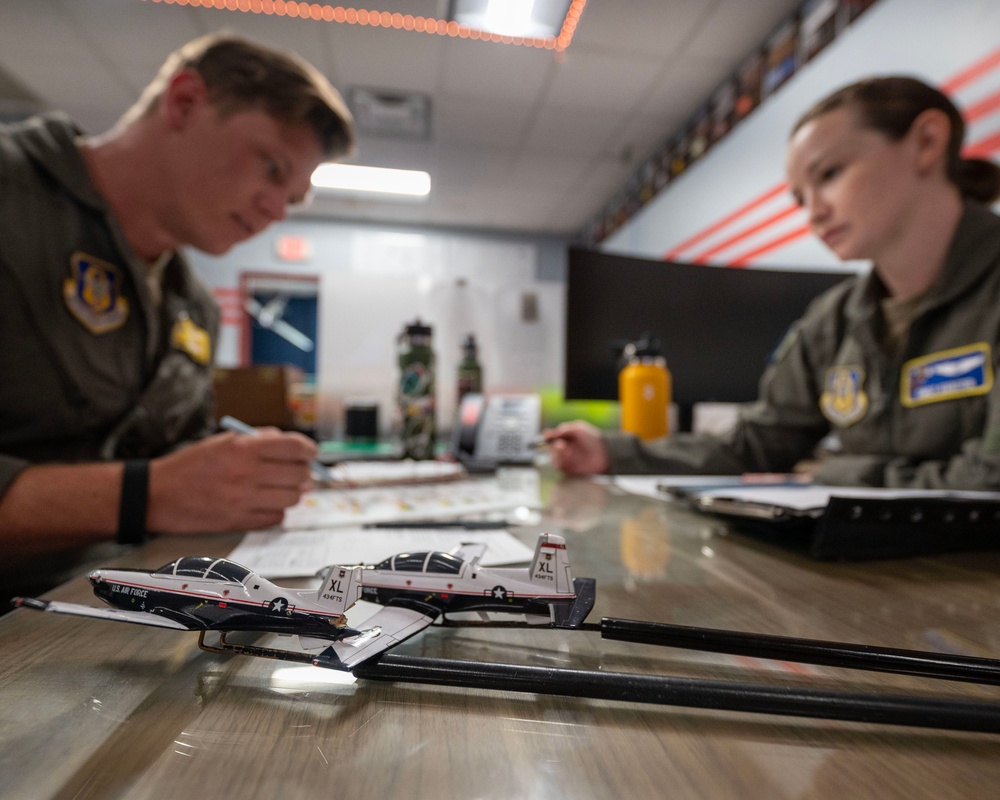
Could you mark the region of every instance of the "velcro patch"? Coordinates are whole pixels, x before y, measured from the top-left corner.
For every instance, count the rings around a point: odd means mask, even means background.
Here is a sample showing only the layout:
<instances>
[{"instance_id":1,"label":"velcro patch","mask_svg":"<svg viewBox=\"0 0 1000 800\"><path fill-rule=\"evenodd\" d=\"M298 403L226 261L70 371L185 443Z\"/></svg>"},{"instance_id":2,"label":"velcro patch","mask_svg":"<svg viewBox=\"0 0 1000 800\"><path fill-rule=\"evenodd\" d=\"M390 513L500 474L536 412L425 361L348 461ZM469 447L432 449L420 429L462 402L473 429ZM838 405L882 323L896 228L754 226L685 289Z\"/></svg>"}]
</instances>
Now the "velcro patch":
<instances>
[{"instance_id":1,"label":"velcro patch","mask_svg":"<svg viewBox=\"0 0 1000 800\"><path fill-rule=\"evenodd\" d=\"M867 394L864 390L865 372L857 365L840 365L830 368L827 372L823 391L820 397L820 408L824 416L833 423L841 427L848 427L864 417L867 412L869 403Z\"/></svg>"},{"instance_id":2,"label":"velcro patch","mask_svg":"<svg viewBox=\"0 0 1000 800\"><path fill-rule=\"evenodd\" d=\"M74 317L93 333L101 334L120 328L128 318L129 303L121 294L123 281L122 272L114 265L76 250L71 257L71 276L63 282L63 295L67 306Z\"/></svg>"},{"instance_id":3,"label":"velcro patch","mask_svg":"<svg viewBox=\"0 0 1000 800\"><path fill-rule=\"evenodd\" d=\"M990 343L980 342L974 344L942 351L908 361L902 367L900 383L900 398L903 406L912 407L959 398L987 394L993 386L993 373Z\"/></svg>"}]
</instances>

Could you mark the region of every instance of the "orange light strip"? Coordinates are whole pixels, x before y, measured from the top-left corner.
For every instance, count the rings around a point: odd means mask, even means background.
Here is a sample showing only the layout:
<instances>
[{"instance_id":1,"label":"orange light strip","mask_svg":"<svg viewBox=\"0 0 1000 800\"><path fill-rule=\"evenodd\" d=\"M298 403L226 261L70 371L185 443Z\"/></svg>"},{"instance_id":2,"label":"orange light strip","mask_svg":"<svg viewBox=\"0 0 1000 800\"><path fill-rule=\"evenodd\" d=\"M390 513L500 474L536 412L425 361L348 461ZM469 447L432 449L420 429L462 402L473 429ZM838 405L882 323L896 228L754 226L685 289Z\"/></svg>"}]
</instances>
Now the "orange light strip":
<instances>
[{"instance_id":1,"label":"orange light strip","mask_svg":"<svg viewBox=\"0 0 1000 800\"><path fill-rule=\"evenodd\" d=\"M359 9L290 0L144 0L142 1L174 5L209 8L239 12L289 17L347 24L389 28L475 40L526 46L562 52L569 46L587 0L572 0L559 34L554 37L535 38L515 37L486 32L450 21L383 11Z\"/></svg>"}]
</instances>

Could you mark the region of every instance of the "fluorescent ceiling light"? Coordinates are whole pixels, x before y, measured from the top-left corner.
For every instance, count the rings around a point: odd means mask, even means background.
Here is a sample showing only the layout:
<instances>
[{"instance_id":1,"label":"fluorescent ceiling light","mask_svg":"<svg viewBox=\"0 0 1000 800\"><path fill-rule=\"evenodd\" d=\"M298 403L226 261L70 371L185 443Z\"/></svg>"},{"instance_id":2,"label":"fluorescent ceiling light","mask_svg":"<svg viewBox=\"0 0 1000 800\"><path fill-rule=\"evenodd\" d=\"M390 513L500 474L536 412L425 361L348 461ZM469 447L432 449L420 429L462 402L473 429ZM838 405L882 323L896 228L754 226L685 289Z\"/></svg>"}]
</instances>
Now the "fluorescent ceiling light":
<instances>
[{"instance_id":1,"label":"fluorescent ceiling light","mask_svg":"<svg viewBox=\"0 0 1000 800\"><path fill-rule=\"evenodd\" d=\"M419 197L429 195L431 187L431 176L425 171L406 170L328 163L319 166L312 175L311 182L316 188L342 190L352 192L372 192L396 194Z\"/></svg>"},{"instance_id":2,"label":"fluorescent ceiling light","mask_svg":"<svg viewBox=\"0 0 1000 800\"><path fill-rule=\"evenodd\" d=\"M513 36L523 35L532 21L532 8L535 0L489 0L485 17L485 23L490 31Z\"/></svg>"},{"instance_id":3,"label":"fluorescent ceiling light","mask_svg":"<svg viewBox=\"0 0 1000 800\"><path fill-rule=\"evenodd\" d=\"M505 36L531 38L545 38L559 35L570 7L570 0L452 0L450 18L462 25L467 25L474 29Z\"/></svg>"}]
</instances>

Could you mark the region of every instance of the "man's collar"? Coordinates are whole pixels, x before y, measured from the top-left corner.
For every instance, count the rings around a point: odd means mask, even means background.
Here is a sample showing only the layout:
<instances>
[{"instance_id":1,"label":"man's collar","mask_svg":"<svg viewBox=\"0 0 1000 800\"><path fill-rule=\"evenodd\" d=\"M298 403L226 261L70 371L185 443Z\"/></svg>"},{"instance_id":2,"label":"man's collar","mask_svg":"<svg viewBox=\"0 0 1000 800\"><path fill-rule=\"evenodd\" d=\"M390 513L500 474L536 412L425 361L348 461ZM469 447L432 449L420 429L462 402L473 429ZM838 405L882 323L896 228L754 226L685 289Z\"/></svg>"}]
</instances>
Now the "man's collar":
<instances>
[{"instance_id":1,"label":"man's collar","mask_svg":"<svg viewBox=\"0 0 1000 800\"><path fill-rule=\"evenodd\" d=\"M13 134L18 143L37 166L60 184L80 202L102 212L107 211L107 204L94 186L77 143L83 132L63 113L53 112L34 117L19 125Z\"/></svg>"}]
</instances>

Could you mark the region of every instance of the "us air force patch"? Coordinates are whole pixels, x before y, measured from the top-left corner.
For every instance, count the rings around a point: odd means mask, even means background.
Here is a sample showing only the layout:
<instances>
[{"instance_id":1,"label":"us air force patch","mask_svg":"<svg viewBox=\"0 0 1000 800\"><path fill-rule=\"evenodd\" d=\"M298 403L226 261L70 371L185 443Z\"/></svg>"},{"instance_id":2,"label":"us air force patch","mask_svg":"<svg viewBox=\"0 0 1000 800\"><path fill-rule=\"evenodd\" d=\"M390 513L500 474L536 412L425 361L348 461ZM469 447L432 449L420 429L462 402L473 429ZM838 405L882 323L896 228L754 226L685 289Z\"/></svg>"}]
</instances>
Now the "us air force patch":
<instances>
[{"instance_id":1,"label":"us air force patch","mask_svg":"<svg viewBox=\"0 0 1000 800\"><path fill-rule=\"evenodd\" d=\"M63 290L64 299L71 313L92 333L102 334L119 328L128 317L129 305L127 300L121 296L123 281L121 271L114 265L78 251L71 256L71 276L64 281Z\"/></svg>"},{"instance_id":2,"label":"us air force patch","mask_svg":"<svg viewBox=\"0 0 1000 800\"><path fill-rule=\"evenodd\" d=\"M185 315L177 319L173 326L171 333L171 346L185 353L198 364L203 365L208 364L211 358L211 341L209 333L204 329L194 323L190 318Z\"/></svg>"},{"instance_id":3,"label":"us air force patch","mask_svg":"<svg viewBox=\"0 0 1000 800\"><path fill-rule=\"evenodd\" d=\"M868 397L863 388L865 373L859 366L837 366L828 370L824 390L820 397L820 408L825 417L831 422L840 427L848 427L864 417L868 409Z\"/></svg>"},{"instance_id":4,"label":"us air force patch","mask_svg":"<svg viewBox=\"0 0 1000 800\"><path fill-rule=\"evenodd\" d=\"M970 396L987 394L993 386L993 375L990 343L981 342L965 346L942 351L908 361L903 365L900 382L900 398L903 405L909 407Z\"/></svg>"}]
</instances>

